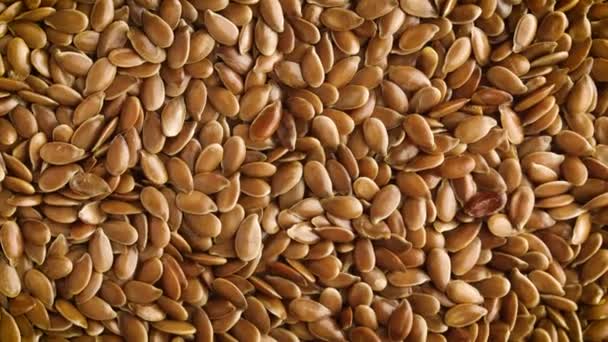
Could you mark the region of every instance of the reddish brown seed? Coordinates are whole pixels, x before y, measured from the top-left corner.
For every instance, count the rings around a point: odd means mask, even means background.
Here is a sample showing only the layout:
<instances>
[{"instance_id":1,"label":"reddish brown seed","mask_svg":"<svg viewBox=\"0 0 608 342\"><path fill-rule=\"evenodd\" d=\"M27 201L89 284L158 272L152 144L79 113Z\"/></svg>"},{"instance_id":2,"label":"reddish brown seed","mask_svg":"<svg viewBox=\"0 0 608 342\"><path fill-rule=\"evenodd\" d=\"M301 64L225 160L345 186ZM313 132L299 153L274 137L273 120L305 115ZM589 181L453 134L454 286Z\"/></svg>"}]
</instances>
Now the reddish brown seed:
<instances>
[{"instance_id":1,"label":"reddish brown seed","mask_svg":"<svg viewBox=\"0 0 608 342\"><path fill-rule=\"evenodd\" d=\"M251 125L249 129L249 134L250 138L254 141L262 141L271 137L276 131L278 129L281 118L281 102L274 102L263 109L254 120Z\"/></svg>"},{"instance_id":2,"label":"reddish brown seed","mask_svg":"<svg viewBox=\"0 0 608 342\"><path fill-rule=\"evenodd\" d=\"M476 217L482 217L490 215L496 212L504 207L506 203L506 195L504 194L489 192L479 192L471 197L466 203L464 209L467 214Z\"/></svg>"}]
</instances>

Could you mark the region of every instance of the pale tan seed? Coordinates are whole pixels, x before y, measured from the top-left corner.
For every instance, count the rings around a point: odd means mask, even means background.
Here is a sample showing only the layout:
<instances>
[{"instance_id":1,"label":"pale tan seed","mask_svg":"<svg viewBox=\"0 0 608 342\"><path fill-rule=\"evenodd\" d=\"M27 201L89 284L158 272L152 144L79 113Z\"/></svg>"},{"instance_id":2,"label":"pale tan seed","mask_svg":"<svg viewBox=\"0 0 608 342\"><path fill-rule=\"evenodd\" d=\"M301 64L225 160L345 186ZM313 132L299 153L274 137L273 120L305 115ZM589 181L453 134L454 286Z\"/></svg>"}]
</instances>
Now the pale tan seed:
<instances>
[{"instance_id":1,"label":"pale tan seed","mask_svg":"<svg viewBox=\"0 0 608 342\"><path fill-rule=\"evenodd\" d=\"M312 322L327 316L331 314L329 310L324 306L320 304L309 299L303 298L299 298L301 299L296 299L290 302L289 307L289 312L295 316L298 319L305 322Z\"/></svg>"},{"instance_id":2,"label":"pale tan seed","mask_svg":"<svg viewBox=\"0 0 608 342\"><path fill-rule=\"evenodd\" d=\"M518 22L514 33L513 42L513 51L517 53L519 52L532 43L533 39L536 34L537 26L538 24L537 19L534 15L530 14L525 14L520 18Z\"/></svg>"},{"instance_id":3,"label":"pale tan seed","mask_svg":"<svg viewBox=\"0 0 608 342\"><path fill-rule=\"evenodd\" d=\"M102 229L98 228L93 235L89 243L89 249L92 263L94 269L98 272L102 273L110 269L112 266L114 258L110 242L108 238Z\"/></svg>"},{"instance_id":4,"label":"pale tan seed","mask_svg":"<svg viewBox=\"0 0 608 342\"><path fill-rule=\"evenodd\" d=\"M390 315L387 322L388 334L389 338L395 340L399 340L404 339L408 336L412 329L413 321L413 314L411 306L408 300L404 299L394 310Z\"/></svg>"},{"instance_id":5,"label":"pale tan seed","mask_svg":"<svg viewBox=\"0 0 608 342\"><path fill-rule=\"evenodd\" d=\"M328 82L333 84L338 87L341 87L349 83L353 78L357 71L361 58L358 56L350 56L342 59L334 63L332 67L327 76ZM333 56L332 58L332 64L333 62Z\"/></svg>"},{"instance_id":6,"label":"pale tan seed","mask_svg":"<svg viewBox=\"0 0 608 342\"><path fill-rule=\"evenodd\" d=\"M237 115L239 111L240 106L238 100L234 94L225 88L217 86L207 88L208 95L208 99L215 109L219 112L227 116L231 117Z\"/></svg>"},{"instance_id":7,"label":"pale tan seed","mask_svg":"<svg viewBox=\"0 0 608 342\"><path fill-rule=\"evenodd\" d=\"M332 182L330 177L324 165L317 161L309 161L304 167L303 173L304 179L307 185L317 196L321 198L328 197L333 193L332 188Z\"/></svg>"},{"instance_id":8,"label":"pale tan seed","mask_svg":"<svg viewBox=\"0 0 608 342\"><path fill-rule=\"evenodd\" d=\"M153 63L160 63L166 60L167 54L165 50L160 48L150 41L150 39L146 36L144 32L136 28L131 27L126 34L127 38L131 43L135 51L144 59L148 62ZM126 29L116 25L113 31L109 31L115 34L120 34L120 30L121 31Z\"/></svg>"},{"instance_id":9,"label":"pale tan seed","mask_svg":"<svg viewBox=\"0 0 608 342\"><path fill-rule=\"evenodd\" d=\"M374 151L380 155L386 155L388 151L389 138L386 127L379 119L375 118L368 118L363 124L363 133L366 141L371 150Z\"/></svg>"},{"instance_id":10,"label":"pale tan seed","mask_svg":"<svg viewBox=\"0 0 608 342\"><path fill-rule=\"evenodd\" d=\"M537 305L540 299L540 294L539 296L538 290L530 280L519 271L520 270L515 269L511 275L511 285L513 289L518 296L519 300L527 307L531 308Z\"/></svg>"},{"instance_id":11,"label":"pale tan seed","mask_svg":"<svg viewBox=\"0 0 608 342\"><path fill-rule=\"evenodd\" d=\"M14 298L20 293L22 288L21 281L16 269L12 266L3 261L0 261L0 275L2 275L0 282L0 293L9 298Z\"/></svg>"},{"instance_id":12,"label":"pale tan seed","mask_svg":"<svg viewBox=\"0 0 608 342\"><path fill-rule=\"evenodd\" d=\"M409 269L405 271L396 271L391 273L387 275L387 279L391 285L398 287L403 287L418 286L423 284L429 281L430 277L423 271L419 269Z\"/></svg>"},{"instance_id":13,"label":"pale tan seed","mask_svg":"<svg viewBox=\"0 0 608 342\"><path fill-rule=\"evenodd\" d=\"M498 66L494 66L488 70L487 75L488 80L495 86L500 89L504 90L514 95L522 94L526 92L527 88L521 80L520 78L508 69L504 67Z\"/></svg>"},{"instance_id":14,"label":"pale tan seed","mask_svg":"<svg viewBox=\"0 0 608 342\"><path fill-rule=\"evenodd\" d=\"M406 132L412 141L414 143L424 149L431 151L435 149L435 143L433 134L430 127L428 123L421 115L417 114L412 114L407 116L406 115L403 125Z\"/></svg>"},{"instance_id":15,"label":"pale tan seed","mask_svg":"<svg viewBox=\"0 0 608 342\"><path fill-rule=\"evenodd\" d=\"M335 123L329 117L325 116L316 116L312 121L311 133L318 138L319 142L328 149L332 150L336 150L340 142L340 137L338 129Z\"/></svg>"},{"instance_id":16,"label":"pale tan seed","mask_svg":"<svg viewBox=\"0 0 608 342\"><path fill-rule=\"evenodd\" d=\"M476 238L466 246L457 252L451 255L452 272L457 275L462 275L466 273L471 270L474 266L480 255L481 251L481 241L477 238Z\"/></svg>"},{"instance_id":17,"label":"pale tan seed","mask_svg":"<svg viewBox=\"0 0 608 342\"><path fill-rule=\"evenodd\" d=\"M165 221L169 219L169 206L166 199L159 190L153 187L145 187L140 194L140 199L144 207L148 212L154 216L159 218Z\"/></svg>"},{"instance_id":18,"label":"pale tan seed","mask_svg":"<svg viewBox=\"0 0 608 342\"><path fill-rule=\"evenodd\" d=\"M501 237L505 237L514 235L516 233L509 219L506 215L502 214L494 214L489 218L488 223L488 227L491 232L495 235Z\"/></svg>"},{"instance_id":19,"label":"pale tan seed","mask_svg":"<svg viewBox=\"0 0 608 342\"><path fill-rule=\"evenodd\" d=\"M446 53L445 57L446 61L443 66L443 72L447 73L451 72L455 70L466 62L470 55L472 50L470 38L466 37L462 37L454 41Z\"/></svg>"},{"instance_id":20,"label":"pale tan seed","mask_svg":"<svg viewBox=\"0 0 608 342\"><path fill-rule=\"evenodd\" d=\"M23 283L24 287L29 291L32 296L40 300L44 304L48 306L52 305L55 299L55 290L52 283L44 274L37 270L33 269L25 273L23 279Z\"/></svg>"},{"instance_id":21,"label":"pale tan seed","mask_svg":"<svg viewBox=\"0 0 608 342\"><path fill-rule=\"evenodd\" d=\"M424 113L428 111L439 103L441 99L441 91L434 87L425 87L414 94L411 100L411 105L413 110L420 113Z\"/></svg>"},{"instance_id":22,"label":"pale tan seed","mask_svg":"<svg viewBox=\"0 0 608 342\"><path fill-rule=\"evenodd\" d=\"M185 322L180 321L162 320L163 321L153 322L152 326L162 332L171 334L180 335L189 335L193 334L196 330L192 324Z\"/></svg>"},{"instance_id":23,"label":"pale tan seed","mask_svg":"<svg viewBox=\"0 0 608 342\"><path fill-rule=\"evenodd\" d=\"M393 185L388 185L381 189L374 197L372 204L370 208L370 218L372 223L376 223L386 218L396 210L401 201L401 194L397 186Z\"/></svg>"},{"instance_id":24,"label":"pale tan seed","mask_svg":"<svg viewBox=\"0 0 608 342\"><path fill-rule=\"evenodd\" d=\"M31 49L38 49L42 48L46 45L47 41L47 36L43 29L39 26L31 22L25 21L17 21L12 23L10 27L17 37L18 36L24 40L27 46Z\"/></svg>"},{"instance_id":25,"label":"pale tan seed","mask_svg":"<svg viewBox=\"0 0 608 342\"><path fill-rule=\"evenodd\" d=\"M21 341L21 332L18 324L13 316L3 308L0 311L0 337L5 340L12 341Z\"/></svg>"},{"instance_id":26,"label":"pale tan seed","mask_svg":"<svg viewBox=\"0 0 608 342\"><path fill-rule=\"evenodd\" d=\"M168 176L167 171L164 165L157 155L151 154L145 151L140 151L140 162L143 172L147 179L156 184L160 185L166 183L168 180Z\"/></svg>"},{"instance_id":27,"label":"pale tan seed","mask_svg":"<svg viewBox=\"0 0 608 342\"><path fill-rule=\"evenodd\" d=\"M460 280L454 280L449 282L445 290L448 298L456 303L466 303L479 304L483 303L484 299L483 297L476 288L464 281Z\"/></svg>"},{"instance_id":28,"label":"pale tan seed","mask_svg":"<svg viewBox=\"0 0 608 342\"><path fill-rule=\"evenodd\" d=\"M178 28L173 41L171 45L167 50L167 65L171 68L177 69L183 67L186 63L188 59L190 51L191 34L191 30L186 27Z\"/></svg>"},{"instance_id":29,"label":"pale tan seed","mask_svg":"<svg viewBox=\"0 0 608 342\"><path fill-rule=\"evenodd\" d=\"M345 219L353 219L358 217L362 214L363 208L359 200L351 196L337 196L322 200L321 202L325 210L326 210L333 215Z\"/></svg>"},{"instance_id":30,"label":"pale tan seed","mask_svg":"<svg viewBox=\"0 0 608 342\"><path fill-rule=\"evenodd\" d=\"M581 135L573 131L568 130L564 130L556 135L556 144L563 150L567 153L571 155L580 156L589 154L591 152L592 148L591 144Z\"/></svg>"},{"instance_id":31,"label":"pale tan seed","mask_svg":"<svg viewBox=\"0 0 608 342\"><path fill-rule=\"evenodd\" d=\"M523 227L529 219L533 209L535 201L534 196L532 189L526 186L522 186L517 189L513 195L509 209L509 217L516 227Z\"/></svg>"},{"instance_id":32,"label":"pale tan seed","mask_svg":"<svg viewBox=\"0 0 608 342\"><path fill-rule=\"evenodd\" d=\"M168 137L174 137L178 135L184 126L184 122L186 118L186 106L183 97L176 97L166 103L161 114L161 124L162 130L164 135Z\"/></svg>"},{"instance_id":33,"label":"pale tan seed","mask_svg":"<svg viewBox=\"0 0 608 342\"><path fill-rule=\"evenodd\" d=\"M99 91L104 91L110 86L116 75L117 68L106 58L102 58L94 62L90 68L86 78L86 82L85 86L84 95L89 95Z\"/></svg>"},{"instance_id":34,"label":"pale tan seed","mask_svg":"<svg viewBox=\"0 0 608 342\"><path fill-rule=\"evenodd\" d=\"M112 241L126 245L130 245L136 242L138 237L138 233L135 227L126 222L122 221L110 221L108 220L102 224L102 228L107 237Z\"/></svg>"},{"instance_id":35,"label":"pale tan seed","mask_svg":"<svg viewBox=\"0 0 608 342\"><path fill-rule=\"evenodd\" d=\"M447 325L453 327L463 327L473 323L480 319L487 314L488 310L483 307L473 304L458 304L447 311L444 318Z\"/></svg>"},{"instance_id":36,"label":"pale tan seed","mask_svg":"<svg viewBox=\"0 0 608 342\"><path fill-rule=\"evenodd\" d=\"M85 155L85 151L75 146L68 143L60 142L50 142L43 145L40 149L40 157L45 161L51 164L56 165L65 165L70 164L79 160Z\"/></svg>"},{"instance_id":37,"label":"pale tan seed","mask_svg":"<svg viewBox=\"0 0 608 342\"><path fill-rule=\"evenodd\" d=\"M127 170L129 161L129 152L127 143L123 136L119 135L111 142L107 152L106 161L105 165L107 170L111 175L118 176L125 172Z\"/></svg>"},{"instance_id":38,"label":"pale tan seed","mask_svg":"<svg viewBox=\"0 0 608 342\"><path fill-rule=\"evenodd\" d=\"M314 48L310 47L307 51L302 58L302 68L308 71L303 73L303 77L306 82L312 87L319 87L324 82L325 78L325 73L322 62L319 56Z\"/></svg>"},{"instance_id":39,"label":"pale tan seed","mask_svg":"<svg viewBox=\"0 0 608 342\"><path fill-rule=\"evenodd\" d=\"M277 195L281 195L286 193L295 187L301 179L303 174L303 165L299 162L294 161L292 162L284 163L278 167L277 172L273 176L271 180L271 193Z\"/></svg>"},{"instance_id":40,"label":"pale tan seed","mask_svg":"<svg viewBox=\"0 0 608 342\"><path fill-rule=\"evenodd\" d=\"M590 76L586 75L576 82L571 91L568 97L567 106L568 110L573 113L586 112L590 106L593 100L594 94L596 90L593 82Z\"/></svg>"},{"instance_id":41,"label":"pale tan seed","mask_svg":"<svg viewBox=\"0 0 608 342\"><path fill-rule=\"evenodd\" d=\"M338 101L334 105L337 109L344 110L361 108L369 99L370 95L368 89L362 86L356 85L349 85L339 90Z\"/></svg>"},{"instance_id":42,"label":"pale tan seed","mask_svg":"<svg viewBox=\"0 0 608 342\"><path fill-rule=\"evenodd\" d=\"M74 45L80 50L87 53L92 53L96 52L99 41L100 34L97 32L89 30L78 33L74 37Z\"/></svg>"},{"instance_id":43,"label":"pale tan seed","mask_svg":"<svg viewBox=\"0 0 608 342\"><path fill-rule=\"evenodd\" d=\"M88 328L88 323L85 316L81 313L78 310L72 303L66 300L62 299L57 299L55 302L55 307L58 312L66 319L75 325L84 328Z\"/></svg>"},{"instance_id":44,"label":"pale tan seed","mask_svg":"<svg viewBox=\"0 0 608 342\"><path fill-rule=\"evenodd\" d=\"M459 123L454 132L454 135L464 143L471 143L479 141L482 138L489 132L489 130L497 124L496 120L489 117L483 116L472 116L465 119Z\"/></svg>"},{"instance_id":45,"label":"pale tan seed","mask_svg":"<svg viewBox=\"0 0 608 342\"><path fill-rule=\"evenodd\" d=\"M421 2L410 0L400 0L400 7L409 15L424 18L433 18L437 16L437 12L431 2L427 1L419 1Z\"/></svg>"},{"instance_id":46,"label":"pale tan seed","mask_svg":"<svg viewBox=\"0 0 608 342\"><path fill-rule=\"evenodd\" d=\"M0 229L0 246L1 246L5 256L11 261L14 262L23 255L24 251L24 242L22 234L20 228L15 221L9 221L4 223Z\"/></svg>"},{"instance_id":47,"label":"pale tan seed","mask_svg":"<svg viewBox=\"0 0 608 342\"><path fill-rule=\"evenodd\" d=\"M421 24L406 29L401 35L399 39L399 47L405 55L407 54L419 51L430 41L439 30L438 26L431 24Z\"/></svg>"},{"instance_id":48,"label":"pale tan seed","mask_svg":"<svg viewBox=\"0 0 608 342\"><path fill-rule=\"evenodd\" d=\"M174 33L172 29L167 22L157 15L147 10L144 10L141 17L144 31L151 41L158 46L162 48L167 48L173 44L174 38Z\"/></svg>"},{"instance_id":49,"label":"pale tan seed","mask_svg":"<svg viewBox=\"0 0 608 342\"><path fill-rule=\"evenodd\" d=\"M388 71L388 76L390 80L391 80L407 91L416 91L426 86L430 86L430 82L427 76L419 70L415 68L407 66L391 66Z\"/></svg>"},{"instance_id":50,"label":"pale tan seed","mask_svg":"<svg viewBox=\"0 0 608 342\"><path fill-rule=\"evenodd\" d=\"M78 294L82 292L88 285L92 275L92 261L90 256L88 253L84 253L79 259L74 262L73 270L66 280L67 291L72 294Z\"/></svg>"},{"instance_id":51,"label":"pale tan seed","mask_svg":"<svg viewBox=\"0 0 608 342\"><path fill-rule=\"evenodd\" d=\"M202 115L206 105L207 97L207 89L205 85L202 81L198 80L191 80L186 90L184 98L185 102L186 109L189 114L196 118L200 118Z\"/></svg>"},{"instance_id":52,"label":"pale tan seed","mask_svg":"<svg viewBox=\"0 0 608 342\"><path fill-rule=\"evenodd\" d=\"M260 13L267 25L271 27L275 31L279 33L283 32L285 27L283 8L278 0L261 0L259 5Z\"/></svg>"},{"instance_id":53,"label":"pale tan seed","mask_svg":"<svg viewBox=\"0 0 608 342\"><path fill-rule=\"evenodd\" d=\"M242 164L245 159L245 155L246 151L245 143L243 139L239 137L230 137L224 144L224 148L223 158L221 163L223 170L226 175L230 175L237 171Z\"/></svg>"},{"instance_id":54,"label":"pale tan seed","mask_svg":"<svg viewBox=\"0 0 608 342\"><path fill-rule=\"evenodd\" d=\"M241 96L240 100L240 109L239 117L245 121L249 121L253 119L262 109L267 104L271 89L271 87L267 85L261 86L254 86L249 89Z\"/></svg>"},{"instance_id":55,"label":"pale tan seed","mask_svg":"<svg viewBox=\"0 0 608 342\"><path fill-rule=\"evenodd\" d=\"M201 192L197 191L193 191L189 193L181 193L177 194L176 198L176 202L177 208L185 212L190 214L201 215L207 214L213 212L217 210L217 205L208 196Z\"/></svg>"},{"instance_id":56,"label":"pale tan seed","mask_svg":"<svg viewBox=\"0 0 608 342\"><path fill-rule=\"evenodd\" d=\"M65 33L74 34L81 32L85 30L89 23L89 19L83 12L73 9L63 9L55 12L47 16L44 20L46 24L53 28Z\"/></svg>"},{"instance_id":57,"label":"pale tan seed","mask_svg":"<svg viewBox=\"0 0 608 342\"><path fill-rule=\"evenodd\" d=\"M445 250L438 248L433 248L428 254L427 271L431 280L435 286L441 290L445 289L450 280L451 274L451 262L447 253Z\"/></svg>"},{"instance_id":58,"label":"pale tan seed","mask_svg":"<svg viewBox=\"0 0 608 342\"><path fill-rule=\"evenodd\" d=\"M303 71L300 65L294 62L286 61L281 61L276 63L274 67L274 71L281 82L292 88L304 88L307 84L303 76Z\"/></svg>"},{"instance_id":59,"label":"pale tan seed","mask_svg":"<svg viewBox=\"0 0 608 342\"><path fill-rule=\"evenodd\" d=\"M204 13L205 25L211 36L217 41L222 44L226 45L231 46L236 44L238 39L238 28L231 22L227 19L221 15L214 12L210 10L206 10Z\"/></svg>"},{"instance_id":60,"label":"pale tan seed","mask_svg":"<svg viewBox=\"0 0 608 342\"><path fill-rule=\"evenodd\" d=\"M501 116L500 117L501 123L503 127L506 130L508 139L514 144L518 144L522 142L524 138L524 134L522 125L519 116L509 107L505 105L501 105L499 108Z\"/></svg>"},{"instance_id":61,"label":"pale tan seed","mask_svg":"<svg viewBox=\"0 0 608 342\"><path fill-rule=\"evenodd\" d=\"M262 20L258 20L255 26L254 31L254 36L255 44L257 48L263 55L268 56L272 56L276 51L278 45L279 39L278 34L274 31Z\"/></svg>"},{"instance_id":62,"label":"pale tan seed","mask_svg":"<svg viewBox=\"0 0 608 342\"><path fill-rule=\"evenodd\" d=\"M237 307L243 309L247 307L247 303L246 299L241 291L235 284L228 280L223 278L218 278L213 281L212 286L213 288L218 294L226 299Z\"/></svg>"},{"instance_id":63,"label":"pale tan seed","mask_svg":"<svg viewBox=\"0 0 608 342\"><path fill-rule=\"evenodd\" d=\"M116 317L116 313L109 304L100 298L95 296L85 302L77 304L77 307L82 314L87 317L91 319L98 320L108 320L112 319Z\"/></svg>"},{"instance_id":64,"label":"pale tan seed","mask_svg":"<svg viewBox=\"0 0 608 342\"><path fill-rule=\"evenodd\" d=\"M586 285L595 280L604 274L608 269L608 255L605 250L599 250L584 264L581 273L581 279L582 283Z\"/></svg>"},{"instance_id":65,"label":"pale tan seed","mask_svg":"<svg viewBox=\"0 0 608 342\"><path fill-rule=\"evenodd\" d=\"M123 285L123 289L125 294L128 301L139 304L146 304L151 303L158 299L162 294L162 290L155 287L147 283L134 280L132 280Z\"/></svg>"},{"instance_id":66,"label":"pale tan seed","mask_svg":"<svg viewBox=\"0 0 608 342\"><path fill-rule=\"evenodd\" d=\"M528 275L528 277L532 283L536 286L540 293L545 293L558 295L563 297L564 291L561 286L559 282L552 276L548 273L540 270L535 270Z\"/></svg>"},{"instance_id":67,"label":"pale tan seed","mask_svg":"<svg viewBox=\"0 0 608 342\"><path fill-rule=\"evenodd\" d=\"M65 51L57 51L53 56L61 68L70 73L80 76L86 76L88 72L93 64L93 61L86 55L82 53L77 52Z\"/></svg>"},{"instance_id":68,"label":"pale tan seed","mask_svg":"<svg viewBox=\"0 0 608 342\"><path fill-rule=\"evenodd\" d=\"M331 30L336 31L348 31L353 29L359 26L363 23L364 19L354 12L349 10L338 8L331 8L322 12L319 19L322 24Z\"/></svg>"},{"instance_id":69,"label":"pale tan seed","mask_svg":"<svg viewBox=\"0 0 608 342\"><path fill-rule=\"evenodd\" d=\"M167 162L166 167L168 175L168 179L171 184L178 190L184 192L189 192L193 190L194 186L193 179L191 171L186 163L181 159L173 157Z\"/></svg>"},{"instance_id":70,"label":"pale tan seed","mask_svg":"<svg viewBox=\"0 0 608 342\"><path fill-rule=\"evenodd\" d=\"M234 247L238 257L242 260L247 261L253 260L259 254L262 241L261 229L257 215L250 215L243 220L238 229L235 236L235 245Z\"/></svg>"}]
</instances>

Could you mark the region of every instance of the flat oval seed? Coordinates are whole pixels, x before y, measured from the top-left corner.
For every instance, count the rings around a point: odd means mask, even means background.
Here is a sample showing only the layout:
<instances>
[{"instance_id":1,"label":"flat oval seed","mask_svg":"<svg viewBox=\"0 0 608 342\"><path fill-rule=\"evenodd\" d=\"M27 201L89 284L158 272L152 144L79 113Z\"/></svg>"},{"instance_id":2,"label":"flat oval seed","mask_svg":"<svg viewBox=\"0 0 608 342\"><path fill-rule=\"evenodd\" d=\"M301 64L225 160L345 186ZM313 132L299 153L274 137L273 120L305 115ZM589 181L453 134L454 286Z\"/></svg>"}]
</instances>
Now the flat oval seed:
<instances>
[{"instance_id":1,"label":"flat oval seed","mask_svg":"<svg viewBox=\"0 0 608 342\"><path fill-rule=\"evenodd\" d=\"M212 10L205 10L204 15L205 25L211 36L217 41L222 44L230 46L237 44L238 34L238 28L230 21L221 15L211 11Z\"/></svg>"},{"instance_id":2,"label":"flat oval seed","mask_svg":"<svg viewBox=\"0 0 608 342\"><path fill-rule=\"evenodd\" d=\"M21 291L21 281L19 277L15 268L3 261L0 261L0 275L2 276L0 279L0 293L9 298L15 298Z\"/></svg>"},{"instance_id":3,"label":"flat oval seed","mask_svg":"<svg viewBox=\"0 0 608 342\"><path fill-rule=\"evenodd\" d=\"M237 255L242 261L249 261L254 259L260 251L262 240L261 229L257 215L250 215L243 220L236 233L234 242L235 244L234 248Z\"/></svg>"}]
</instances>

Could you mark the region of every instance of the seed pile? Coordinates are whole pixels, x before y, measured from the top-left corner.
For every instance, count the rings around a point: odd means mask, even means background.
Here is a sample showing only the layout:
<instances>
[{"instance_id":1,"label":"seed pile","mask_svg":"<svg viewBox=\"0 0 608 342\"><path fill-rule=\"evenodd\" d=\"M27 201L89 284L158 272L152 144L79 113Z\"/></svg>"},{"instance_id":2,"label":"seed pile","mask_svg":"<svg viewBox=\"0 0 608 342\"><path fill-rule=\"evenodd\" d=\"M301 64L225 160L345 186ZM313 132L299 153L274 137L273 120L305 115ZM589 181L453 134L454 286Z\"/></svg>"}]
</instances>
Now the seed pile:
<instances>
[{"instance_id":1,"label":"seed pile","mask_svg":"<svg viewBox=\"0 0 608 342\"><path fill-rule=\"evenodd\" d=\"M608 116L608 2L585 0L19 0L0 3L0 341L404 341L601 341L608 337L608 235Z\"/></svg>"}]
</instances>

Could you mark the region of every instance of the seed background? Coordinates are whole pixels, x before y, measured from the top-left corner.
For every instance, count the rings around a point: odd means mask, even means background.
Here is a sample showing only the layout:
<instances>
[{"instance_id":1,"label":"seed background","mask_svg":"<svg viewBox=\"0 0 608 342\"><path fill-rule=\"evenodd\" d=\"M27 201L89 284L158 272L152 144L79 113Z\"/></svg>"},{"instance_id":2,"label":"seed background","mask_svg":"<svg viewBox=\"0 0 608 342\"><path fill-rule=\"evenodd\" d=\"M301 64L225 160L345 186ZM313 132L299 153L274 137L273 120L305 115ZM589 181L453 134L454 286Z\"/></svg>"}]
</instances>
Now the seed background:
<instances>
[{"instance_id":1,"label":"seed background","mask_svg":"<svg viewBox=\"0 0 608 342\"><path fill-rule=\"evenodd\" d=\"M0 341L509 341L600 341L608 339L608 252L605 225L608 221L608 89L608 4L599 0L11 0L0 3Z\"/></svg>"}]
</instances>

